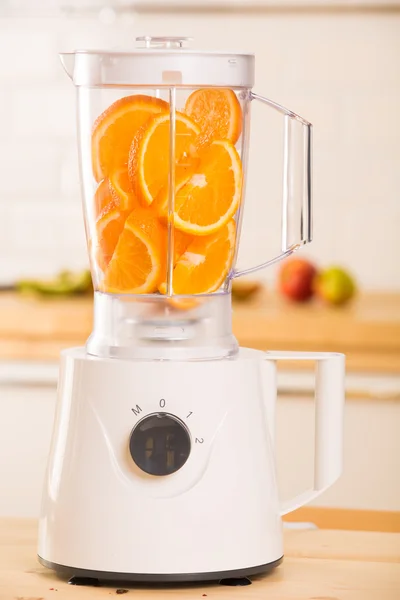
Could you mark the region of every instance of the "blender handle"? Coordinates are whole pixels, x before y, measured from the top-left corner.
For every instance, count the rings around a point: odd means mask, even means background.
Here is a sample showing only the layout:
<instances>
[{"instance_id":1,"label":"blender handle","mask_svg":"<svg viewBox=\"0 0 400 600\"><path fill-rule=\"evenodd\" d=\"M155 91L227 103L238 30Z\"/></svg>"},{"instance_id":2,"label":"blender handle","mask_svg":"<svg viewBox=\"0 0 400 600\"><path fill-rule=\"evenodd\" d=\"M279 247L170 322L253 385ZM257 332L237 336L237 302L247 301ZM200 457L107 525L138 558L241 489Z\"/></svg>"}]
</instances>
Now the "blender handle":
<instances>
[{"instance_id":1,"label":"blender handle","mask_svg":"<svg viewBox=\"0 0 400 600\"><path fill-rule=\"evenodd\" d=\"M281 238L281 245L282 253L258 265L242 270L234 270L231 278L236 278L259 270L275 263L290 255L304 245L312 241L312 198L311 187L312 135L312 125L305 119L286 108L260 95L250 92L250 100L257 100L284 115L284 157Z\"/></svg>"},{"instance_id":2,"label":"blender handle","mask_svg":"<svg viewBox=\"0 0 400 600\"><path fill-rule=\"evenodd\" d=\"M345 376L345 355L338 353L278 352L265 352L266 359L275 361L280 360L312 360L316 362L315 400L315 436L314 459L314 481L313 488L306 491L283 503L280 512L282 516L300 507L314 499L331 486L339 477L342 471L343 459L343 427L345 388L344 382Z\"/></svg>"}]
</instances>

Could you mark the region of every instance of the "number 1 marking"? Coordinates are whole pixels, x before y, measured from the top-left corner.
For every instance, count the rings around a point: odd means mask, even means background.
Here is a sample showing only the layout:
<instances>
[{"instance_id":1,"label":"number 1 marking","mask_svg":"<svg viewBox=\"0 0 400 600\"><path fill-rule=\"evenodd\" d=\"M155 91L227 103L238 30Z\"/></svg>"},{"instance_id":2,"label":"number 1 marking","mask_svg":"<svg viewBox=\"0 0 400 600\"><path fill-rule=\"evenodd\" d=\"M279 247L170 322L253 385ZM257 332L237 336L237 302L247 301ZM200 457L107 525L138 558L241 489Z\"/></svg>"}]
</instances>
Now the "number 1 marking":
<instances>
[{"instance_id":1,"label":"number 1 marking","mask_svg":"<svg viewBox=\"0 0 400 600\"><path fill-rule=\"evenodd\" d=\"M188 419L193 413L194 412L190 411L186 418Z\"/></svg>"}]
</instances>

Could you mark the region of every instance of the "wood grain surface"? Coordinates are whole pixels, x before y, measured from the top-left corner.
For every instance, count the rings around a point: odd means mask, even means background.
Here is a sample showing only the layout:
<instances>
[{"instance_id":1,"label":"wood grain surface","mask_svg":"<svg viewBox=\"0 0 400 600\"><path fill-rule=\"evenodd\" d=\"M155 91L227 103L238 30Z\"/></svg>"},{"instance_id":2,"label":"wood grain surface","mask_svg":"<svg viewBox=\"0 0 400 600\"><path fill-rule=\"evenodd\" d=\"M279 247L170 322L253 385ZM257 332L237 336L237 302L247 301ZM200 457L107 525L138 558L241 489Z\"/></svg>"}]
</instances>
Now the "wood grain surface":
<instances>
[{"instance_id":1,"label":"wood grain surface","mask_svg":"<svg viewBox=\"0 0 400 600\"><path fill-rule=\"evenodd\" d=\"M233 331L241 345L264 350L337 351L346 353L346 367L348 371L358 371L386 373L400 373L400 294L362 294L353 302L344 308L330 308L316 302L304 305L289 304L274 294L266 292L249 302L235 303L233 307ZM20 296L14 293L0 293L0 358L24 360L58 360L60 350L67 347L83 345L91 333L93 320L93 303L91 298L41 299ZM281 366L286 369L303 369L308 367L302 363L286 363Z\"/></svg>"},{"instance_id":2,"label":"wood grain surface","mask_svg":"<svg viewBox=\"0 0 400 600\"><path fill-rule=\"evenodd\" d=\"M285 558L282 565L269 575L254 578L251 586L233 588L210 584L187 585L162 587L111 585L94 588L72 586L56 577L53 572L39 565L36 558L36 540L37 524L34 520L2 518L0 522L0 600L86 600L119 597L117 589L127 590L123 597L127 600L160 600L165 599L200 600L204 599L239 600L400 600L400 534L391 533L306 530L284 531L285 550Z\"/></svg>"}]
</instances>

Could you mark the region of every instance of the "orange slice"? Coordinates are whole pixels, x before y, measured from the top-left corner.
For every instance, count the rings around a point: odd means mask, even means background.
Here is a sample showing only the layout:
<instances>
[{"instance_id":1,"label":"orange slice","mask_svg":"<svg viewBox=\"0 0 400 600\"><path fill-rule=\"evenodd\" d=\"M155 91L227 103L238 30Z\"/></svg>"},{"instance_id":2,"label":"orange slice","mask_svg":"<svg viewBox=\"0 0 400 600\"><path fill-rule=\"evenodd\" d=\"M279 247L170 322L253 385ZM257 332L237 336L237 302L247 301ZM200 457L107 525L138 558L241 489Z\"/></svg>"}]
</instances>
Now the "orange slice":
<instances>
[{"instance_id":1,"label":"orange slice","mask_svg":"<svg viewBox=\"0 0 400 600\"><path fill-rule=\"evenodd\" d=\"M125 211L131 211L136 206L140 206L133 191L130 182L127 168L124 169L119 169L112 173L109 178L109 184L111 195L115 201L117 201L121 209Z\"/></svg>"},{"instance_id":2,"label":"orange slice","mask_svg":"<svg viewBox=\"0 0 400 600\"><path fill-rule=\"evenodd\" d=\"M120 236L124 228L127 213L121 210L117 202L111 201L103 210L96 222L96 260L99 267L103 272L106 269L112 257Z\"/></svg>"},{"instance_id":3,"label":"orange slice","mask_svg":"<svg viewBox=\"0 0 400 600\"><path fill-rule=\"evenodd\" d=\"M113 293L122 293L141 294L154 292L165 277L165 265L166 243L165 233L158 219L148 209L136 208L126 219L124 228L120 236L112 258L108 267L101 287L102 291Z\"/></svg>"},{"instance_id":4,"label":"orange slice","mask_svg":"<svg viewBox=\"0 0 400 600\"><path fill-rule=\"evenodd\" d=\"M192 236L174 228L173 240L174 246L174 266L180 258L184 253L193 240L193 236Z\"/></svg>"},{"instance_id":5,"label":"orange slice","mask_svg":"<svg viewBox=\"0 0 400 600\"><path fill-rule=\"evenodd\" d=\"M111 174L110 176L101 181L96 190L94 198L94 212L97 219L104 210L112 202L123 211L131 211L134 207L139 205L135 195L132 190L129 179L127 169L119 169Z\"/></svg>"},{"instance_id":6,"label":"orange slice","mask_svg":"<svg viewBox=\"0 0 400 600\"><path fill-rule=\"evenodd\" d=\"M227 141L215 141L200 153L200 164L195 173L186 177L186 181L182 179L177 187L175 194L174 227L186 233L198 236L209 235L217 231L230 220L238 208L241 196L242 180L242 170L240 158L233 144ZM168 202L164 194L164 198L158 198L156 206L159 214L164 219L166 218Z\"/></svg>"},{"instance_id":7,"label":"orange slice","mask_svg":"<svg viewBox=\"0 0 400 600\"><path fill-rule=\"evenodd\" d=\"M242 130L242 112L240 104L235 93L231 89L205 88L197 90L190 95L186 102L185 109L185 113L198 123L202 131L199 141L203 144L207 144L217 139L227 139L235 144L239 138Z\"/></svg>"},{"instance_id":8,"label":"orange slice","mask_svg":"<svg viewBox=\"0 0 400 600\"><path fill-rule=\"evenodd\" d=\"M167 109L169 105L161 99L145 95L133 95L119 99L106 109L95 121L92 134L92 159L93 173L96 181L100 181L113 171L127 165L130 145L139 128L153 115Z\"/></svg>"},{"instance_id":9,"label":"orange slice","mask_svg":"<svg viewBox=\"0 0 400 600\"><path fill-rule=\"evenodd\" d=\"M108 179L103 179L99 184L96 190L94 197L94 208L95 216L98 217L105 208L109 205L113 198L112 197Z\"/></svg>"},{"instance_id":10,"label":"orange slice","mask_svg":"<svg viewBox=\"0 0 400 600\"><path fill-rule=\"evenodd\" d=\"M132 143L129 156L129 174L133 190L145 205L150 205L164 187L168 190L168 181L170 165L170 114L164 112L152 118L138 133ZM191 159L190 155L195 146L195 141L200 132L199 127L188 117L180 113L176 113L175 118L176 135L175 140L175 160L181 170L190 169L194 163L199 163L196 159Z\"/></svg>"},{"instance_id":11,"label":"orange slice","mask_svg":"<svg viewBox=\"0 0 400 600\"><path fill-rule=\"evenodd\" d=\"M174 250L173 265L174 267L178 261L193 241L194 237L178 230L174 229L173 234L173 246ZM166 294L167 290L167 285L165 281L159 285L159 290L162 294ZM165 239L168 240L168 232L167 228L165 228ZM167 274L165 270L165 277ZM168 241L166 242L168 245Z\"/></svg>"},{"instance_id":12,"label":"orange slice","mask_svg":"<svg viewBox=\"0 0 400 600\"><path fill-rule=\"evenodd\" d=\"M236 231L235 221L232 219L221 229L213 235L201 238L195 238L178 261L173 272L173 293L179 295L211 293L219 289L227 276L231 267L234 254ZM161 292L165 292L165 288L160 288Z\"/></svg>"},{"instance_id":13,"label":"orange slice","mask_svg":"<svg viewBox=\"0 0 400 600\"><path fill-rule=\"evenodd\" d=\"M174 174L175 184L175 193L188 183L188 182L195 173L200 163L199 157L197 157L190 160L190 164L184 165L186 166L176 165ZM168 221L168 207L170 186L168 181L162 188L158 194L154 199L152 205L152 209L157 212L159 216L166 225Z\"/></svg>"}]
</instances>

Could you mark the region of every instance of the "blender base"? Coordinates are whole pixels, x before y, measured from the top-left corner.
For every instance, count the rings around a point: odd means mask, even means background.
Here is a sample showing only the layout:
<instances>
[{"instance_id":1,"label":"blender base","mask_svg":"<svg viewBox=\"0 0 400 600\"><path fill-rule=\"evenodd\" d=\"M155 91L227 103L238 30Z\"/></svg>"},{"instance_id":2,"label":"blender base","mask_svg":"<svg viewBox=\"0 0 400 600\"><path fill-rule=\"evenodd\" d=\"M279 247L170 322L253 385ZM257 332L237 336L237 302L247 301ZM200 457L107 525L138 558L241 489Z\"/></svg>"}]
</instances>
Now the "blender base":
<instances>
[{"instance_id":1,"label":"blender base","mask_svg":"<svg viewBox=\"0 0 400 600\"><path fill-rule=\"evenodd\" d=\"M94 580L109 580L155 583L171 583L236 579L265 573L277 566L283 555L283 539L272 442L276 388L276 366L260 351L241 348L237 356L224 360L196 361L140 361L91 357L81 348L63 351L60 364L57 407L43 491L37 550L40 563L67 578L90 578ZM169 474L164 433L173 429L177 447L173 473ZM151 460L142 452L148 431L154 448L156 439L158 451Z\"/></svg>"},{"instance_id":2,"label":"blender base","mask_svg":"<svg viewBox=\"0 0 400 600\"><path fill-rule=\"evenodd\" d=\"M250 581L246 578L257 575L265 575L281 564L284 556L270 563L258 566L221 572L193 573L155 574L131 573L120 573L96 571L89 570L71 567L50 562L38 556L39 562L44 566L56 572L57 575L62 578L69 578L71 584L75 585L90 586L99 586L102 581L107 582L117 581L122 582L155 583L176 583L208 581L219 581L222 585L235 586L249 585Z\"/></svg>"}]
</instances>

